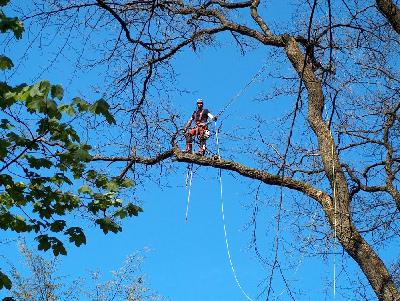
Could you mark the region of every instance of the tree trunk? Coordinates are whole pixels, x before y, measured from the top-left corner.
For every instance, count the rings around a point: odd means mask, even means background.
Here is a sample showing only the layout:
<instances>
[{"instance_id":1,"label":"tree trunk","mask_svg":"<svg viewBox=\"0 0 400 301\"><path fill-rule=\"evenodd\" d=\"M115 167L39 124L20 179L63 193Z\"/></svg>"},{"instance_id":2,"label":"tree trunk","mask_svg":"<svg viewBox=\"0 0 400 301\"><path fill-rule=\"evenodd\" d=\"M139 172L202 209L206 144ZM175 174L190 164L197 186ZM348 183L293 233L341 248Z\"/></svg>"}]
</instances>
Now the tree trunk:
<instances>
[{"instance_id":1,"label":"tree trunk","mask_svg":"<svg viewBox=\"0 0 400 301\"><path fill-rule=\"evenodd\" d=\"M378 8L388 21L396 32L400 34L400 11L396 5L390 0L376 0L376 1Z\"/></svg>"},{"instance_id":2,"label":"tree trunk","mask_svg":"<svg viewBox=\"0 0 400 301\"><path fill-rule=\"evenodd\" d=\"M333 197L331 202L323 203L323 209L331 226L337 233L337 237L345 250L358 264L369 281L379 300L386 301L400 300L400 294L393 281L385 265L368 243L362 237L352 222L350 207L350 197L346 179L340 165L340 161L335 146L332 134L329 128L323 119L322 115L324 104L324 97L321 84L315 75L310 64L307 63L303 54L299 48L297 43L292 37L287 37L285 50L287 55L293 66L305 84L308 94L308 121L317 138L321 156L326 174L331 186L333 193ZM336 213L335 210L335 200L336 202Z\"/></svg>"}]
</instances>

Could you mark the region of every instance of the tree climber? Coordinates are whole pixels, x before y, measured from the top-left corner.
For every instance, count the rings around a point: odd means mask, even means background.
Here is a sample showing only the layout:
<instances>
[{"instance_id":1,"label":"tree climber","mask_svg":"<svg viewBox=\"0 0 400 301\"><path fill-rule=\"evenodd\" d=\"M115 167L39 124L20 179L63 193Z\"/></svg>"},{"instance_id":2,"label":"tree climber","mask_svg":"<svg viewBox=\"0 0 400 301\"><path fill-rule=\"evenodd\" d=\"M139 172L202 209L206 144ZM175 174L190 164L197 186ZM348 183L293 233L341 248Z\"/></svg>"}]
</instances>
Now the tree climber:
<instances>
[{"instance_id":1,"label":"tree climber","mask_svg":"<svg viewBox=\"0 0 400 301\"><path fill-rule=\"evenodd\" d=\"M192 153L192 144L193 136L196 136L199 140L200 148L198 154L204 156L206 151L206 141L210 135L208 130L208 126L207 122L209 117L212 121L217 121L217 116L213 116L208 109L203 109L203 100L198 98L197 103L197 110L193 112L191 117L186 124L184 128L184 132L186 139L186 147L185 152ZM195 127L190 129L188 128L192 125L192 121L195 121Z\"/></svg>"}]
</instances>

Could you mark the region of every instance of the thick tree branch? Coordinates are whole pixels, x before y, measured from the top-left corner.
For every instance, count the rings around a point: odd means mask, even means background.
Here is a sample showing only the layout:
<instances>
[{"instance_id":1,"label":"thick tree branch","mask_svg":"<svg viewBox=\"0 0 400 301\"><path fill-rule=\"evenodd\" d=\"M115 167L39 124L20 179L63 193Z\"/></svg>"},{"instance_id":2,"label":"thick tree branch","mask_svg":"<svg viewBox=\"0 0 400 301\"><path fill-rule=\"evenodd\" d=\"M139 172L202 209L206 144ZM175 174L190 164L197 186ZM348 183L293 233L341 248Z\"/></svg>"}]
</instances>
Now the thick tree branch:
<instances>
[{"instance_id":1,"label":"thick tree branch","mask_svg":"<svg viewBox=\"0 0 400 301\"><path fill-rule=\"evenodd\" d=\"M169 159L179 162L193 163L199 165L212 167L235 172L245 177L261 181L268 185L281 186L300 192L307 196L312 198L322 205L326 208L331 208L328 210L333 210L333 207L331 197L326 193L305 182L288 177L283 177L276 175L235 162L211 157L200 156L193 154L188 154L180 151L176 148L174 148L158 155L152 158L147 158L138 156L120 157L114 157L94 156L91 160L96 161L123 162L137 163L147 165L154 165L160 163L164 160Z\"/></svg>"},{"instance_id":2,"label":"thick tree branch","mask_svg":"<svg viewBox=\"0 0 400 301\"><path fill-rule=\"evenodd\" d=\"M234 3L217 0L211 0L210 3L211 4L217 4L221 7L229 9L234 9L250 7L252 4L253 0L241 2Z\"/></svg>"},{"instance_id":3,"label":"thick tree branch","mask_svg":"<svg viewBox=\"0 0 400 301\"><path fill-rule=\"evenodd\" d=\"M172 157L174 153L174 149L172 149L151 158L142 157L138 156L124 157L110 157L106 156L96 155L92 157L92 161L97 161L116 162L127 162L138 163L146 165L154 165L159 163L167 159Z\"/></svg>"},{"instance_id":4,"label":"thick tree branch","mask_svg":"<svg viewBox=\"0 0 400 301\"><path fill-rule=\"evenodd\" d=\"M394 161L393 160L394 150L392 146L392 142L390 140L390 131L394 124L397 116L396 113L400 106L400 102L394 111L395 112L388 112L386 121L384 127L384 131L383 140L385 147L387 151L385 163L385 169L387 177L386 180L387 191L391 194L395 201L398 209L400 212L400 194L393 183L395 179L395 174L392 169Z\"/></svg>"},{"instance_id":5,"label":"thick tree branch","mask_svg":"<svg viewBox=\"0 0 400 301\"><path fill-rule=\"evenodd\" d=\"M260 27L264 33L264 34L268 36L272 36L272 33L267 25L264 21L260 16L257 9L259 5L260 1L261 0L254 0L250 8L251 14L252 17L255 21Z\"/></svg>"}]
</instances>

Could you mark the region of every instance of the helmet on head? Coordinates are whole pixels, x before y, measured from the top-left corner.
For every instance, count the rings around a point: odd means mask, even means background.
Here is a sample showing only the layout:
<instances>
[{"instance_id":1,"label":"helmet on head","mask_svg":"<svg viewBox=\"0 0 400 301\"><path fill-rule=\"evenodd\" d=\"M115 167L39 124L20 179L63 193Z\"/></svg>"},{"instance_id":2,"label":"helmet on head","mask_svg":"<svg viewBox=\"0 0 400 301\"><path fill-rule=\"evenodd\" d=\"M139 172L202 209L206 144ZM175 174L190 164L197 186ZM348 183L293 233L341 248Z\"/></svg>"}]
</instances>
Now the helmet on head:
<instances>
[{"instance_id":1,"label":"helmet on head","mask_svg":"<svg viewBox=\"0 0 400 301\"><path fill-rule=\"evenodd\" d=\"M203 100L202 99L198 99L197 102L198 105L200 103L203 104Z\"/></svg>"}]
</instances>

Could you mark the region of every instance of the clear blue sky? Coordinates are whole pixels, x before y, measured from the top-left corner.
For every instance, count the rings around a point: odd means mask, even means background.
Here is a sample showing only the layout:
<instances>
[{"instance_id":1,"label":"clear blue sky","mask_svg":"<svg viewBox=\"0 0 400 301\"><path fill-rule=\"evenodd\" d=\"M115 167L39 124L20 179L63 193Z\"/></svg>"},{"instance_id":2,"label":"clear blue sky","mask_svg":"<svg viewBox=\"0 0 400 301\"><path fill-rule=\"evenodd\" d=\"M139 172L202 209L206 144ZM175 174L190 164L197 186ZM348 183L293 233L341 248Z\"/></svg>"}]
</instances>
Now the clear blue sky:
<instances>
[{"instance_id":1,"label":"clear blue sky","mask_svg":"<svg viewBox=\"0 0 400 301\"><path fill-rule=\"evenodd\" d=\"M106 236L98 229L88 228L88 244L79 248L69 247L69 255L63 259L60 267L61 273L75 278L86 275L88 270L99 270L106 274L122 265L124 258L129 254L147 247L153 250L148 254L143 270L147 275L151 288L174 301L235 301L246 300L237 286L228 260L221 215L221 203L219 195L218 171L204 167L199 168L194 175L188 225L184 223L187 195L185 188L186 165L181 163L181 168L168 178L168 187L160 187L149 182L144 186L136 187L135 193L143 202L144 214L123 223L123 232L117 235L110 234ZM235 47L226 47L203 49L198 54L188 50L180 54L175 61L179 87L193 92L185 95L178 94L170 96L181 116L190 116L197 98L203 98L206 106L212 113L217 112L249 82L265 63L273 69L274 63L265 48L257 48L243 57ZM252 228L245 228L251 219L254 199L250 189L256 189L258 184L224 172L223 176L226 226L228 231L231 255L240 283L248 295L255 299L265 285L265 281L269 276L270 268L262 266L249 246ZM301 290L302 294L295 300L333 300L332 278L333 274L333 256L311 258L306 256L291 258L290 248L285 249L285 240L295 240L291 233L291 225L283 224L281 228L282 246L279 256L285 275L295 291ZM228 134L238 127L247 127L252 121L245 118L251 112L258 111L271 122L284 110L290 110L294 99L282 99L281 103L261 103L254 101L261 91L265 91L275 83L273 79L262 76L228 109L221 138L222 149L228 145ZM87 88L92 84L102 80L95 74L81 72L69 82L71 67L67 58L58 58L59 63L45 71L40 77L65 86L68 97L87 93L89 100L94 94ZM263 207L258 220L260 249L272 260L274 250L276 205L279 201L280 190L263 187L264 199L273 205ZM21 65L12 79L16 81L28 81L36 76L47 64L36 44L31 50L32 54ZM350 260L344 260L337 255L338 284L336 300L347 300L340 293L340 286L348 287L348 276L341 272L341 264L345 264L351 271L353 265ZM276 300L291 300L278 272L276 270L273 284ZM1 253L19 262L15 245L2 246ZM291 203L297 195L284 190L284 209L291 210ZM24 51L25 43L21 42L15 52L14 60ZM291 73L290 64L278 65ZM240 162L253 165L246 157L241 157ZM208 143L215 150L215 143L212 136ZM281 13L282 19L288 18ZM223 41L229 40L224 36Z\"/></svg>"}]
</instances>

